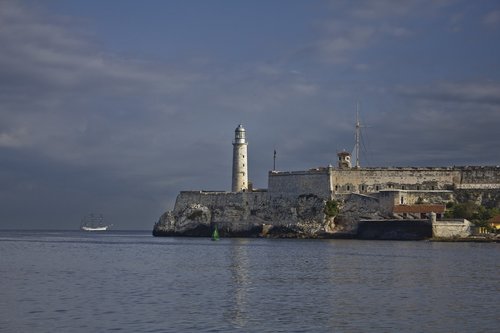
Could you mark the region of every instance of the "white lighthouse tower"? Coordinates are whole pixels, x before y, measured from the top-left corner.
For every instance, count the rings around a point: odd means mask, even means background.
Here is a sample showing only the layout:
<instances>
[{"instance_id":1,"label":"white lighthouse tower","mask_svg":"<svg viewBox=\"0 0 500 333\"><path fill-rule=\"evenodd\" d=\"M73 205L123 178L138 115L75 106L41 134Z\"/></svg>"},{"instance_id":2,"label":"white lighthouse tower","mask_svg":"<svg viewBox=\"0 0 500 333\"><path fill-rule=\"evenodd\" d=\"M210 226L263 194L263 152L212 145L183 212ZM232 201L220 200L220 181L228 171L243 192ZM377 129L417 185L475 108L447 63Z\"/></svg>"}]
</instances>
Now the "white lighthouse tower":
<instances>
[{"instance_id":1,"label":"white lighthouse tower","mask_svg":"<svg viewBox=\"0 0 500 333\"><path fill-rule=\"evenodd\" d=\"M247 149L246 132L241 123L235 130L235 139L233 143L233 157L232 180L232 192L237 192L246 191L248 188L248 174L247 153Z\"/></svg>"}]
</instances>

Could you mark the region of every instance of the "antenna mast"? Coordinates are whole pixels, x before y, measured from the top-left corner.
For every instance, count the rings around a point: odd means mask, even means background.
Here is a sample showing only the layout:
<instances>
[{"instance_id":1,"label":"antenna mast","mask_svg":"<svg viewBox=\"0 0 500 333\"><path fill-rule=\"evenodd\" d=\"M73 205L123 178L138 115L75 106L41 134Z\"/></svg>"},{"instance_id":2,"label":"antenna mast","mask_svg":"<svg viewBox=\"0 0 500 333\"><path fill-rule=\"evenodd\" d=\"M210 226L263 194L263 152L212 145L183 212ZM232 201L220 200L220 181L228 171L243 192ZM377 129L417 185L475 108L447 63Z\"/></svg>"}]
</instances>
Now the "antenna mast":
<instances>
[{"instance_id":1,"label":"antenna mast","mask_svg":"<svg viewBox=\"0 0 500 333\"><path fill-rule=\"evenodd\" d=\"M273 165L273 171L277 170L276 169L276 156L277 152L276 154L276 149L274 150Z\"/></svg>"},{"instance_id":2,"label":"antenna mast","mask_svg":"<svg viewBox=\"0 0 500 333\"><path fill-rule=\"evenodd\" d=\"M355 157L356 159L355 168L360 168L359 156L360 148L360 128L361 128L359 120L359 101L357 101L356 106L356 115L355 134Z\"/></svg>"}]
</instances>

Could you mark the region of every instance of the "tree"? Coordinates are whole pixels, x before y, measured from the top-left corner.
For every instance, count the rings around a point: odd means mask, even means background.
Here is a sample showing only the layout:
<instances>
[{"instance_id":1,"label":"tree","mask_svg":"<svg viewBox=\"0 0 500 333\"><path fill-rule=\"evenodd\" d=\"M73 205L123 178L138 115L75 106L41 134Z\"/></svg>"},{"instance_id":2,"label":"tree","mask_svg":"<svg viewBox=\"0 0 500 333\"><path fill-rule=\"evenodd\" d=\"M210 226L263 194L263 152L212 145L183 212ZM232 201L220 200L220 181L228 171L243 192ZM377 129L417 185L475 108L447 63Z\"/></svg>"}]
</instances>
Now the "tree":
<instances>
[{"instance_id":1,"label":"tree","mask_svg":"<svg viewBox=\"0 0 500 333\"><path fill-rule=\"evenodd\" d=\"M487 208L469 201L470 202L459 203L447 205L447 210L444 217L451 218L463 218L469 220L477 226L485 227L491 230L492 228L488 221L490 219L495 216L500 214L500 210L497 208Z\"/></svg>"},{"instance_id":2,"label":"tree","mask_svg":"<svg viewBox=\"0 0 500 333\"><path fill-rule=\"evenodd\" d=\"M335 217L339 212L338 202L334 200L328 200L325 205L324 212L328 217Z\"/></svg>"}]
</instances>

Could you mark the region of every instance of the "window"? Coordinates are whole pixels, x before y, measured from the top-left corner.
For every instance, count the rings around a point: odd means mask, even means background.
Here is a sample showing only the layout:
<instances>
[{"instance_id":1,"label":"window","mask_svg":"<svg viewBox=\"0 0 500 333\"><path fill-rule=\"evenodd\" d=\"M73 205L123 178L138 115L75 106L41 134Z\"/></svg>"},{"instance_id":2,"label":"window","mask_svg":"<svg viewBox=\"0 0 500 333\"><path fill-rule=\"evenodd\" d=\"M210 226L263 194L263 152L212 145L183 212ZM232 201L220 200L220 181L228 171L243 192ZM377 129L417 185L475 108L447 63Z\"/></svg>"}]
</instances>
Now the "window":
<instances>
[{"instance_id":1,"label":"window","mask_svg":"<svg viewBox=\"0 0 500 333\"><path fill-rule=\"evenodd\" d=\"M403 184L402 189L403 190L405 190L405 186Z\"/></svg>"},{"instance_id":2,"label":"window","mask_svg":"<svg viewBox=\"0 0 500 333\"><path fill-rule=\"evenodd\" d=\"M379 186L377 184L376 188L376 191L379 191Z\"/></svg>"},{"instance_id":3,"label":"window","mask_svg":"<svg viewBox=\"0 0 500 333\"><path fill-rule=\"evenodd\" d=\"M338 191L338 185L335 186L335 191Z\"/></svg>"},{"instance_id":4,"label":"window","mask_svg":"<svg viewBox=\"0 0 500 333\"><path fill-rule=\"evenodd\" d=\"M350 186L348 184L347 188L347 191L350 191Z\"/></svg>"},{"instance_id":5,"label":"window","mask_svg":"<svg viewBox=\"0 0 500 333\"><path fill-rule=\"evenodd\" d=\"M401 196L400 201L401 204L404 204L404 198L405 197Z\"/></svg>"},{"instance_id":6,"label":"window","mask_svg":"<svg viewBox=\"0 0 500 333\"><path fill-rule=\"evenodd\" d=\"M361 191L365 191L365 187L363 184L361 187Z\"/></svg>"}]
</instances>

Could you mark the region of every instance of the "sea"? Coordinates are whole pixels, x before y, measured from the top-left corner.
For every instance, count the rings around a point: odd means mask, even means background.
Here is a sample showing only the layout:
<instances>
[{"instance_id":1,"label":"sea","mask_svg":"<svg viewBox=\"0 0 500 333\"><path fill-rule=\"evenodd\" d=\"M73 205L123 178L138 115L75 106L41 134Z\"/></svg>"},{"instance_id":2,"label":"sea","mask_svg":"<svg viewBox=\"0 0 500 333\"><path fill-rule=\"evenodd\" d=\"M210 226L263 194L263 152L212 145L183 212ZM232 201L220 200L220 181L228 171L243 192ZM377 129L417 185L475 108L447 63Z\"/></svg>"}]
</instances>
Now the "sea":
<instances>
[{"instance_id":1,"label":"sea","mask_svg":"<svg viewBox=\"0 0 500 333\"><path fill-rule=\"evenodd\" d=\"M0 231L0 332L364 332L500 332L500 243L444 243L424 241L385 241L223 238L216 242L206 238L154 238L150 232L129 231L91 232L69 231Z\"/></svg>"}]
</instances>

